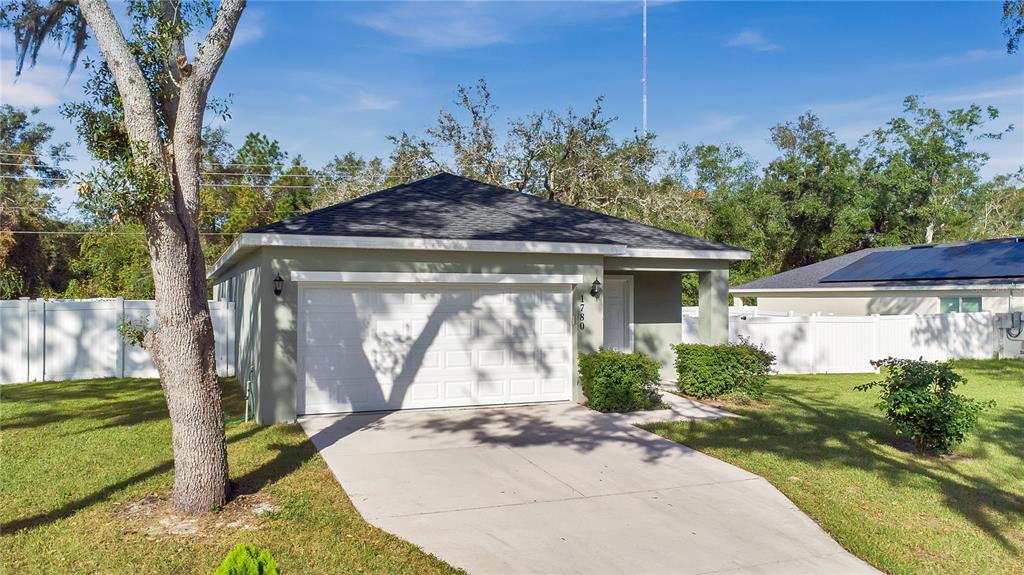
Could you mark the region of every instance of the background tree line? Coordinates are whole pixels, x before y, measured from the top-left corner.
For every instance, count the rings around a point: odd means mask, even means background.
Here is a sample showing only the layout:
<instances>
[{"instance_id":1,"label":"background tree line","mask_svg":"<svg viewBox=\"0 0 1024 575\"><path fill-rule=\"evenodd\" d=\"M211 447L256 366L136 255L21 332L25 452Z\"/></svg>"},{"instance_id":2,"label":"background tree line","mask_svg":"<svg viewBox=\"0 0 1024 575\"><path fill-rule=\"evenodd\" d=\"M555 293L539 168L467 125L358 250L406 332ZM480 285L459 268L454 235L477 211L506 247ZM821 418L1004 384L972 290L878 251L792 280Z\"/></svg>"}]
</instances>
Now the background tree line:
<instances>
[{"instance_id":1,"label":"background tree line","mask_svg":"<svg viewBox=\"0 0 1024 575\"><path fill-rule=\"evenodd\" d=\"M977 149L978 140L1002 137L1013 128L999 125L997 109L976 106L939 112L916 97L905 98L903 112L869 133L853 147L839 141L812 111L772 127L769 134L777 156L762 167L737 145L726 143L683 144L674 149L659 148L654 133L615 139L599 98L587 113L543 111L496 125L496 108L485 82L459 87L453 108L440 111L433 125L421 134L403 133L389 137L393 151L385 158L346 153L315 169L265 134L249 133L237 147L223 128L205 129L200 223L206 260L211 263L238 234L250 228L431 175L442 170L549 199L743 247L753 252L753 258L733 268L734 282L740 283L866 247L1024 235L1024 169L985 180L980 174L989 157ZM152 297L154 289L141 224L110 209L106 199L118 183L101 173L71 175L60 167L67 159L68 144L51 142L52 127L32 119L34 111L0 107L0 169L3 193L0 206L0 297ZM79 182L78 217L70 218L56 213L53 189ZM70 117L82 112L68 105L63 112Z\"/></svg>"}]
</instances>

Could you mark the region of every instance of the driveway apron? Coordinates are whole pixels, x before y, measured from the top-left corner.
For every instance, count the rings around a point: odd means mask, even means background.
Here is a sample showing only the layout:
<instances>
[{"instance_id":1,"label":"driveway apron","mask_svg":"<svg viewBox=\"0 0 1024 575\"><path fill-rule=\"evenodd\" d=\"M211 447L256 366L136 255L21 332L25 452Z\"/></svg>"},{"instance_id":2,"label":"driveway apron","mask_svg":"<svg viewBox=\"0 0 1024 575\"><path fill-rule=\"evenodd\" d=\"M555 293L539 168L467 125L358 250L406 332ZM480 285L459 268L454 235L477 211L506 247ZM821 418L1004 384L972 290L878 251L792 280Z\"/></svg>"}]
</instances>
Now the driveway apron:
<instances>
[{"instance_id":1,"label":"driveway apron","mask_svg":"<svg viewBox=\"0 0 1024 575\"><path fill-rule=\"evenodd\" d=\"M473 574L552 573L793 574L808 573L878 573L848 553L765 479L634 426L631 422L660 416L604 415L570 402L508 407L311 416L299 420L364 519ZM673 410L661 412L664 418L712 418L731 414L672 397Z\"/></svg>"}]
</instances>

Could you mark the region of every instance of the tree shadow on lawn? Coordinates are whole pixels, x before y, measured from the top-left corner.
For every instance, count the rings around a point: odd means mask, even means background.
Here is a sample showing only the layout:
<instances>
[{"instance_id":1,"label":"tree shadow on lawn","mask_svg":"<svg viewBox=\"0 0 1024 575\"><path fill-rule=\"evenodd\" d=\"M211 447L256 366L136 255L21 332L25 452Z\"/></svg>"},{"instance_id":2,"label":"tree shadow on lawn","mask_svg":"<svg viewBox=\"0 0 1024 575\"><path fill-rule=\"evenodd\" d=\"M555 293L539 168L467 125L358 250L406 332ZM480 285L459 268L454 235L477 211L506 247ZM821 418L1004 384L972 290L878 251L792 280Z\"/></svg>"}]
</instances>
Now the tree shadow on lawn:
<instances>
[{"instance_id":1,"label":"tree shadow on lawn","mask_svg":"<svg viewBox=\"0 0 1024 575\"><path fill-rule=\"evenodd\" d=\"M47 512L11 521L0 526L0 535L11 535L19 531L43 526L68 517L93 505L107 501L116 494L150 478L172 470L173 466L173 460L165 460L155 466L112 484L103 487L88 495L67 503L60 507ZM228 444L248 438L258 433L264 428L254 427L228 439ZM68 465L74 465L73 461Z\"/></svg>"},{"instance_id":2,"label":"tree shadow on lawn","mask_svg":"<svg viewBox=\"0 0 1024 575\"><path fill-rule=\"evenodd\" d=\"M19 384L3 390L4 401L19 404L27 404L31 408L2 424L5 430L37 428L69 419L89 419L103 423L92 429L130 425L160 419L168 415L162 392L156 380L107 378L66 382L46 382ZM84 429L78 432L85 432L91 429Z\"/></svg>"},{"instance_id":3,"label":"tree shadow on lawn","mask_svg":"<svg viewBox=\"0 0 1024 575\"><path fill-rule=\"evenodd\" d=\"M909 454L905 460L887 451L886 447L901 449L898 438L885 420L864 410L838 405L834 402L788 396L783 400L799 409L780 411L738 410L743 417L704 422L647 425L643 427L685 444L689 438L698 446L736 449L748 453L764 453L811 465L827 463L872 472L896 487L925 477L937 486L946 507L962 516L995 539L1012 554L1021 555L1020 544L1007 538L991 518L997 516L1011 522L1024 520L1024 496L1007 490L992 479L967 474L957 468L952 460ZM1000 424L994 419L976 430L980 440L993 442L1009 453L1019 453L1021 447L1020 430L1024 428L1024 409L1000 417Z\"/></svg>"},{"instance_id":4,"label":"tree shadow on lawn","mask_svg":"<svg viewBox=\"0 0 1024 575\"><path fill-rule=\"evenodd\" d=\"M7 421L3 421L2 426L5 430L36 428L70 419L96 421L98 425L78 429L67 435L75 435L97 430L126 426L166 419L168 413L162 389L157 379L125 378L105 378L64 382L36 382L18 385L12 390L4 390L4 401L28 404L34 408ZM225 413L229 417L240 417L244 409L244 399L238 389L235 378L221 378L220 384Z\"/></svg>"},{"instance_id":5,"label":"tree shadow on lawn","mask_svg":"<svg viewBox=\"0 0 1024 575\"><path fill-rule=\"evenodd\" d=\"M136 380L152 389L133 389L131 393L122 393L115 390L116 386L125 382L118 380L92 380L88 382L74 382L86 389L60 390L60 399L67 397L64 392L69 391L79 399L96 399L109 401L82 411L54 410L54 421L74 418L102 421L106 424L75 433L167 418L167 412L162 392L156 380ZM233 480L229 500L241 495L254 493L292 473L316 455L317 451L298 426L294 425L286 432L301 434L303 438L295 444L273 443L265 447L277 451L274 457ZM118 493L153 477L173 470L173 460L165 460L156 465L47 512L13 520L0 526L0 536L11 535L20 531L44 526L68 517L91 506L108 501ZM221 381L227 417L240 416L244 403L232 380ZM274 428L257 426L251 422L248 428L236 433L229 428L226 440L229 445L252 438ZM40 401L48 392L33 392L33 397L19 396L18 400ZM41 417L33 415L30 422L22 427L45 424ZM21 417L13 423L26 423ZM74 460L67 464L74 466ZM5 421L4 428L10 427Z\"/></svg>"},{"instance_id":6,"label":"tree shadow on lawn","mask_svg":"<svg viewBox=\"0 0 1024 575\"><path fill-rule=\"evenodd\" d=\"M231 499L244 495L257 493L266 487L289 475L314 458L318 453L316 448L298 425L289 425L287 433L301 435L300 441L294 444L278 442L267 445L265 449L277 451L274 457L258 467L249 471L233 480Z\"/></svg>"},{"instance_id":7,"label":"tree shadow on lawn","mask_svg":"<svg viewBox=\"0 0 1024 575\"><path fill-rule=\"evenodd\" d=\"M964 360L956 360L954 363L957 370L965 375L968 385L965 389L969 389L974 375L980 376L1006 383L1016 384L1024 387L1024 361L1015 362L1004 360L995 361L991 360L980 360L966 359Z\"/></svg>"}]
</instances>

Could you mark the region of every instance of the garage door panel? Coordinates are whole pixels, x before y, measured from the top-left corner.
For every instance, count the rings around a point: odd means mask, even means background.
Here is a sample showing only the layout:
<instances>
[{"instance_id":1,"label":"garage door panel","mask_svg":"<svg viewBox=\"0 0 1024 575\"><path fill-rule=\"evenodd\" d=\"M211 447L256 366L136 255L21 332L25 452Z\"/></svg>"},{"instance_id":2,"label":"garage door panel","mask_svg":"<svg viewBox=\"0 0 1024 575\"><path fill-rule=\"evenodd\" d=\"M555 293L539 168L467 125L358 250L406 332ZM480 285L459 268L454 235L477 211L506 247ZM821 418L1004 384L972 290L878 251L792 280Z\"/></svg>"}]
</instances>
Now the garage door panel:
<instances>
[{"instance_id":1,"label":"garage door panel","mask_svg":"<svg viewBox=\"0 0 1024 575\"><path fill-rule=\"evenodd\" d=\"M520 378L510 378L510 396L513 401L523 398L534 397L538 395L538 380L535 378L526 379Z\"/></svg>"},{"instance_id":2,"label":"garage door panel","mask_svg":"<svg viewBox=\"0 0 1024 575\"><path fill-rule=\"evenodd\" d=\"M478 364L481 368L496 367L506 367L508 364L507 357L507 353L505 349L501 348L502 349L482 349L478 350Z\"/></svg>"},{"instance_id":3,"label":"garage door panel","mask_svg":"<svg viewBox=\"0 0 1024 575\"><path fill-rule=\"evenodd\" d=\"M478 382L478 394L481 399L503 399L505 396L505 381L500 379L480 379Z\"/></svg>"},{"instance_id":4,"label":"garage door panel","mask_svg":"<svg viewBox=\"0 0 1024 575\"><path fill-rule=\"evenodd\" d=\"M454 400L469 400L473 398L473 392L474 382L470 380L454 381L446 381L444 386L445 394L445 399Z\"/></svg>"},{"instance_id":5,"label":"garage door panel","mask_svg":"<svg viewBox=\"0 0 1024 575\"><path fill-rule=\"evenodd\" d=\"M471 350L458 349L448 350L444 352L444 369L449 370L463 368L470 368L473 364L473 355Z\"/></svg>"},{"instance_id":6,"label":"garage door panel","mask_svg":"<svg viewBox=\"0 0 1024 575\"><path fill-rule=\"evenodd\" d=\"M563 318L544 318L540 320L541 324L540 335L563 335L569 333L569 328L568 321Z\"/></svg>"},{"instance_id":7,"label":"garage door panel","mask_svg":"<svg viewBox=\"0 0 1024 575\"><path fill-rule=\"evenodd\" d=\"M548 378L541 380L541 393L546 396L555 395L562 395L567 391L569 383L567 379L563 378Z\"/></svg>"},{"instance_id":8,"label":"garage door panel","mask_svg":"<svg viewBox=\"0 0 1024 575\"><path fill-rule=\"evenodd\" d=\"M564 346L551 346L553 347L543 348L539 351L540 361L547 365L558 366L562 366L570 364L572 360L571 348Z\"/></svg>"},{"instance_id":9,"label":"garage door panel","mask_svg":"<svg viewBox=\"0 0 1024 575\"><path fill-rule=\"evenodd\" d=\"M414 401L432 401L440 399L440 383L420 383L411 386L409 389L409 397Z\"/></svg>"},{"instance_id":10,"label":"garage door panel","mask_svg":"<svg viewBox=\"0 0 1024 575\"><path fill-rule=\"evenodd\" d=\"M299 409L305 413L316 413L421 407L461 406L570 399L571 395L571 299L568 286L340 286L305 288L300 298L301 348L300 358L304 390Z\"/></svg>"},{"instance_id":11,"label":"garage door panel","mask_svg":"<svg viewBox=\"0 0 1024 575\"><path fill-rule=\"evenodd\" d=\"M342 311L355 311L359 309L372 309L376 303L376 296L375 291L346 288L333 288L323 287L321 288L307 288L303 290L302 304L307 307L321 306Z\"/></svg>"}]
</instances>

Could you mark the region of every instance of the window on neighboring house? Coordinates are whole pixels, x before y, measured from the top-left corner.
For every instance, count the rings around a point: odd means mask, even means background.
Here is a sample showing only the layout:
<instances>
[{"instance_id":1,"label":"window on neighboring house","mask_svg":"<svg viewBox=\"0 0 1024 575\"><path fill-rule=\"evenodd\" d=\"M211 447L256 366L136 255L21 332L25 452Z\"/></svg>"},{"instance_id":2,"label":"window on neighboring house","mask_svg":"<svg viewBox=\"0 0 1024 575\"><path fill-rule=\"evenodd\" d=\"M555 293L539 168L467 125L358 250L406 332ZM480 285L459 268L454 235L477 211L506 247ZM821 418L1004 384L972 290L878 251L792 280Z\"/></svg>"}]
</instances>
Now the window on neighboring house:
<instances>
[{"instance_id":1,"label":"window on neighboring house","mask_svg":"<svg viewBox=\"0 0 1024 575\"><path fill-rule=\"evenodd\" d=\"M965 313L982 312L982 297L963 297L957 296L955 297L940 297L940 313L955 313L960 312Z\"/></svg>"},{"instance_id":2,"label":"window on neighboring house","mask_svg":"<svg viewBox=\"0 0 1024 575\"><path fill-rule=\"evenodd\" d=\"M962 297L960 304L960 311L964 313L978 312L982 312L982 299L979 297Z\"/></svg>"}]
</instances>

